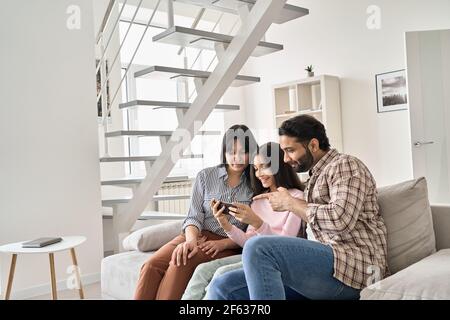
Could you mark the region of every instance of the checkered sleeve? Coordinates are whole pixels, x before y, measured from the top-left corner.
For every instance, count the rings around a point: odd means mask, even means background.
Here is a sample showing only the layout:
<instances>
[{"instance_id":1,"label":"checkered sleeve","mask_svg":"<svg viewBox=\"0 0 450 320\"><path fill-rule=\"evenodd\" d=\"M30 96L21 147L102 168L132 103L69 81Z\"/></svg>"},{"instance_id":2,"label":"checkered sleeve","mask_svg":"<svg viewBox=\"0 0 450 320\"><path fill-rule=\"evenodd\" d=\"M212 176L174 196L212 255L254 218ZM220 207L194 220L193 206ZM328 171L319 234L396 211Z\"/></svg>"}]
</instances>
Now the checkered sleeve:
<instances>
[{"instance_id":1,"label":"checkered sleeve","mask_svg":"<svg viewBox=\"0 0 450 320\"><path fill-rule=\"evenodd\" d=\"M309 204L306 212L309 223L316 228L328 233L339 234L347 232L351 230L355 227L359 215L362 210L366 193L367 185L366 178L362 171L358 162L352 159L347 158L337 162L329 172L327 176L330 201L326 204Z\"/></svg>"}]
</instances>

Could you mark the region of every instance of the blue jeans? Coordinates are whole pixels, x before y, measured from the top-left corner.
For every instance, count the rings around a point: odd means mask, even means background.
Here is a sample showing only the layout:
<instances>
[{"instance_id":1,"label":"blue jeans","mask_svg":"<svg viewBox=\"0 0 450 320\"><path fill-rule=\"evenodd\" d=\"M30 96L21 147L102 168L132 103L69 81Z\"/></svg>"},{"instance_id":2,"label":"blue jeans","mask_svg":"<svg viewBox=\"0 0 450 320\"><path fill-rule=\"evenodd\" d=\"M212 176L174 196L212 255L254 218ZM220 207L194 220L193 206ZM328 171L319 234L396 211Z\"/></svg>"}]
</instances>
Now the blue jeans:
<instances>
[{"instance_id":1,"label":"blue jeans","mask_svg":"<svg viewBox=\"0 0 450 320\"><path fill-rule=\"evenodd\" d=\"M210 284L207 299L216 300L263 300L324 299L328 300L337 299L359 299L360 290L349 287L333 277L334 269L334 255L331 247L318 242L306 240L301 238L273 236L258 236L250 239L246 242L243 252L243 262L244 268L226 273L216 279Z\"/></svg>"}]
</instances>

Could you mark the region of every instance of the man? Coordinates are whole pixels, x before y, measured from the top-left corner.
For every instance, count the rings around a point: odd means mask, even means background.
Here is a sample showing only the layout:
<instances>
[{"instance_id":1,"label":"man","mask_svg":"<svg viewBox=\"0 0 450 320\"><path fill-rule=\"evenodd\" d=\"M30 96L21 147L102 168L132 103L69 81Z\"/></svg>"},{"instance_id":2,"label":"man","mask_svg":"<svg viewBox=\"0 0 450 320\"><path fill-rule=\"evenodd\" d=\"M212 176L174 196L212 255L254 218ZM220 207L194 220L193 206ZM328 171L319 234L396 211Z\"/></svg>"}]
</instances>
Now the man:
<instances>
[{"instance_id":1,"label":"man","mask_svg":"<svg viewBox=\"0 0 450 320\"><path fill-rule=\"evenodd\" d=\"M243 269L227 273L213 281L208 292L208 299L358 299L361 289L383 278L387 272L386 228L378 208L376 185L373 177L365 165L357 158L343 154L331 148L323 124L311 116L302 115L285 121L279 130L280 144L285 153L284 161L294 167L297 172L309 172L310 177L305 193L305 200L295 199L284 188L279 188L277 192L257 196L268 198L275 211L292 211L308 223L317 241L294 238L270 236L257 236L248 241L243 250Z\"/></svg>"}]
</instances>

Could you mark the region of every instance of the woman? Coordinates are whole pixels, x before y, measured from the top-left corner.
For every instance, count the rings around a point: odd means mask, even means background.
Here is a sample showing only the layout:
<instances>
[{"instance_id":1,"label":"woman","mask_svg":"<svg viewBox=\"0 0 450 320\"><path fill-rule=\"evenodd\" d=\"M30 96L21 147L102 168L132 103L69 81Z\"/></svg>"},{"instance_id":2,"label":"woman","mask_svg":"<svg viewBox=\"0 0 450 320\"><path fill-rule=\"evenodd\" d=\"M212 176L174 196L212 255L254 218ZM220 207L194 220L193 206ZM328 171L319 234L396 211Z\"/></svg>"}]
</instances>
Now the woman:
<instances>
[{"instance_id":1,"label":"woman","mask_svg":"<svg viewBox=\"0 0 450 320\"><path fill-rule=\"evenodd\" d=\"M223 138L222 147L222 164L214 167L207 168L199 172L193 190L190 208L187 217L184 221L181 234L158 250L142 267L134 298L141 300L180 300L188 282L197 265L215 259L238 254L240 247L228 238L226 233L214 216L210 203L213 198L228 202L250 203L253 195L250 179L249 159L252 159L257 149L256 141L249 128L244 125L236 125L228 129ZM247 225L232 217L229 222L241 231ZM203 243L214 251L214 255L207 254L198 247Z\"/></svg>"},{"instance_id":2,"label":"woman","mask_svg":"<svg viewBox=\"0 0 450 320\"><path fill-rule=\"evenodd\" d=\"M267 235L300 236L306 238L305 225L298 216L288 211L284 212L274 212L267 198L253 201L251 206L236 203L229 209L231 216L224 214L224 208L219 209L220 201L212 201L211 205L215 217L230 239L242 248L248 239L256 235ZM293 168L283 161L284 153L279 144L271 142L262 146L255 156L251 172L252 188L255 196L268 192L275 192L280 188L286 188L295 198L303 198L303 186ZM203 264L197 267L185 293L182 299L193 300L200 299L204 296L206 288L212 277L216 277L226 271L242 268L241 256L238 255ZM230 223L232 217L241 222L249 225L246 232ZM199 246L206 254L215 254L214 247L206 242Z\"/></svg>"}]
</instances>

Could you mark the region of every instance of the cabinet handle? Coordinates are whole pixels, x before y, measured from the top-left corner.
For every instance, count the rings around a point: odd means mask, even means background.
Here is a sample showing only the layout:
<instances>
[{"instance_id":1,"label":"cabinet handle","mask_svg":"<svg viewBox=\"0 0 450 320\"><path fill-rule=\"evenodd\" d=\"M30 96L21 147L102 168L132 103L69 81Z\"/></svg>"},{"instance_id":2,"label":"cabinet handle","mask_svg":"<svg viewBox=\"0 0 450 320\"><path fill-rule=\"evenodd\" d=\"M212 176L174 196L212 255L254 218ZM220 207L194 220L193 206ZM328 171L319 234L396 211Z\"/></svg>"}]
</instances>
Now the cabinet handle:
<instances>
[{"instance_id":1,"label":"cabinet handle","mask_svg":"<svg viewBox=\"0 0 450 320\"><path fill-rule=\"evenodd\" d=\"M416 147L420 147L424 145L427 145L434 144L434 141L421 142L417 141L419 142L415 142L414 145Z\"/></svg>"}]
</instances>

